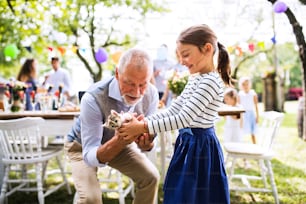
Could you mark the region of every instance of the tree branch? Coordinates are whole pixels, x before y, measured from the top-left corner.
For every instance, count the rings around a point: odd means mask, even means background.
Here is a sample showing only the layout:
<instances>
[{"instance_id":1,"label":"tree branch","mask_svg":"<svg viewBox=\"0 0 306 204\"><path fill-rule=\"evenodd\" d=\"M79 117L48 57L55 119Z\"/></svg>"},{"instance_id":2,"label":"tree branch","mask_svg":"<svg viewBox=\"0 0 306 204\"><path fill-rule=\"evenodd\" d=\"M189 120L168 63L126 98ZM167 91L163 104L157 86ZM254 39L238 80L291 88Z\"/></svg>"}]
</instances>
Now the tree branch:
<instances>
[{"instance_id":1,"label":"tree branch","mask_svg":"<svg viewBox=\"0 0 306 204\"><path fill-rule=\"evenodd\" d=\"M15 16L15 11L11 3L11 0L7 0L7 3L10 9Z\"/></svg>"}]
</instances>

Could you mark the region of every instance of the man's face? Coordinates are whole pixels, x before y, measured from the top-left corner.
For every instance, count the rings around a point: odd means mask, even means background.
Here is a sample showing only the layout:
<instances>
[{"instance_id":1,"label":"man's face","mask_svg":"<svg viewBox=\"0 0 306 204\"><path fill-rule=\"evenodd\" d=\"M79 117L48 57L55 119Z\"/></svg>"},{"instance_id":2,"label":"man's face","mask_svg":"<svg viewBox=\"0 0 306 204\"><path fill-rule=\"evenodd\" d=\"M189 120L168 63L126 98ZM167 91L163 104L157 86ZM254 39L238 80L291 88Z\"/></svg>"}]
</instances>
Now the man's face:
<instances>
[{"instance_id":1,"label":"man's face","mask_svg":"<svg viewBox=\"0 0 306 204\"><path fill-rule=\"evenodd\" d=\"M141 69L141 71L137 68L131 67L134 65L128 65L124 71L123 73L119 73L118 69L116 69L116 79L118 80L120 92L123 98L125 103L128 105L135 105L143 96L146 90L149 83L150 83L150 79L151 75L149 73L148 69ZM147 71L142 71L145 70Z\"/></svg>"},{"instance_id":2,"label":"man's face","mask_svg":"<svg viewBox=\"0 0 306 204\"><path fill-rule=\"evenodd\" d=\"M59 68L59 61L57 60L52 60L51 63L52 66L55 71Z\"/></svg>"}]
</instances>

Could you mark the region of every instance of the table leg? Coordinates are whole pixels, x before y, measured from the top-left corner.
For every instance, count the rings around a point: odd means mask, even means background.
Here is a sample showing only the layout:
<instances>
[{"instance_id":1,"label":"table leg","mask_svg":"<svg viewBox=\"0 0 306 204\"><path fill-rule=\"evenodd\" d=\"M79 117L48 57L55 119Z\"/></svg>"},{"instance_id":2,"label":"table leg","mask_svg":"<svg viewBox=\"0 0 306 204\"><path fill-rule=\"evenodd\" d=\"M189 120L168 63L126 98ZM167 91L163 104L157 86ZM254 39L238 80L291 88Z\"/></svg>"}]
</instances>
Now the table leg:
<instances>
[{"instance_id":1,"label":"table leg","mask_svg":"<svg viewBox=\"0 0 306 204\"><path fill-rule=\"evenodd\" d=\"M164 132L160 133L159 132L160 139L159 137L160 141L160 154L161 170L161 177L162 181L164 181L165 175L165 163L166 159L165 150L165 145L166 133Z\"/></svg>"}]
</instances>

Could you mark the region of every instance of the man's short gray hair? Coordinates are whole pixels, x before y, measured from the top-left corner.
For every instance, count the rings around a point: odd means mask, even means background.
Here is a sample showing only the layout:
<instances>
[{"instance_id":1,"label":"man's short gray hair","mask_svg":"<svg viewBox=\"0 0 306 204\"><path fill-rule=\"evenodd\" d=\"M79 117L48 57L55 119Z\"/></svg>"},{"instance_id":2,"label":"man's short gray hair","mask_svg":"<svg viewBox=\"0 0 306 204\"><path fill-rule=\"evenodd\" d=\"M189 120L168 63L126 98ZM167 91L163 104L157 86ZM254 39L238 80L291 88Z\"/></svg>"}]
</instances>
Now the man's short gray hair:
<instances>
[{"instance_id":1,"label":"man's short gray hair","mask_svg":"<svg viewBox=\"0 0 306 204\"><path fill-rule=\"evenodd\" d=\"M137 68L142 69L147 66L151 74L152 72L153 74L153 62L151 58L147 52L141 49L137 48L132 48L123 53L121 57L120 58L118 65L118 69L119 73L123 73L124 69L129 65L131 64L135 66Z\"/></svg>"}]
</instances>

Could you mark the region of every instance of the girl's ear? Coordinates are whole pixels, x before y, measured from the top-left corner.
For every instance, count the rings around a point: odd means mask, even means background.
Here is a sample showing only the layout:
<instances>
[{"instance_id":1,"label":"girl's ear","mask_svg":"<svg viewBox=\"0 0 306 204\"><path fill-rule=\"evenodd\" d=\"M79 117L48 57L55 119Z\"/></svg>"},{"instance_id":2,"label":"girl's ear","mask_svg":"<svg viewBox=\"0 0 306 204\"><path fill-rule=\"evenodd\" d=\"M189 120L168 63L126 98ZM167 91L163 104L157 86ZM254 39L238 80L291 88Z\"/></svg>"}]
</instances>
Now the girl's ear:
<instances>
[{"instance_id":1,"label":"girl's ear","mask_svg":"<svg viewBox=\"0 0 306 204\"><path fill-rule=\"evenodd\" d=\"M210 43L206 43L203 47L202 49L204 50L202 51L209 52L213 49L211 44Z\"/></svg>"}]
</instances>

